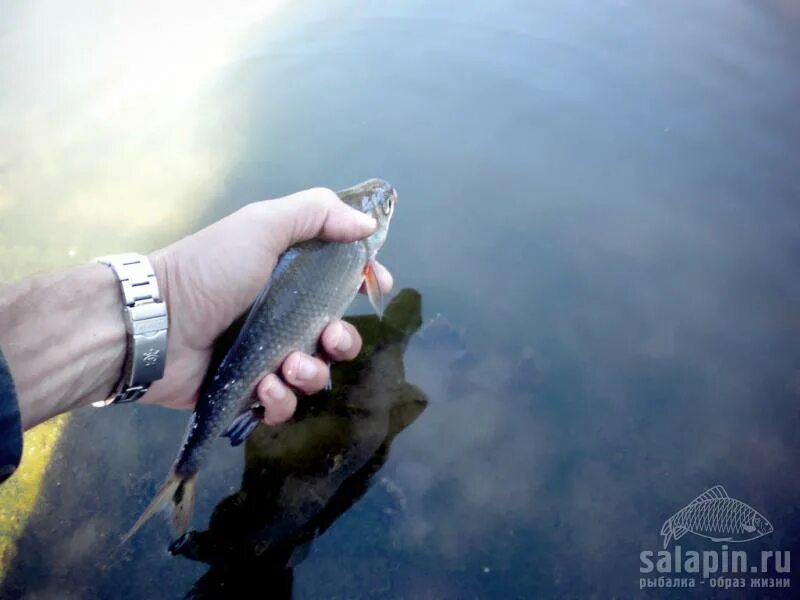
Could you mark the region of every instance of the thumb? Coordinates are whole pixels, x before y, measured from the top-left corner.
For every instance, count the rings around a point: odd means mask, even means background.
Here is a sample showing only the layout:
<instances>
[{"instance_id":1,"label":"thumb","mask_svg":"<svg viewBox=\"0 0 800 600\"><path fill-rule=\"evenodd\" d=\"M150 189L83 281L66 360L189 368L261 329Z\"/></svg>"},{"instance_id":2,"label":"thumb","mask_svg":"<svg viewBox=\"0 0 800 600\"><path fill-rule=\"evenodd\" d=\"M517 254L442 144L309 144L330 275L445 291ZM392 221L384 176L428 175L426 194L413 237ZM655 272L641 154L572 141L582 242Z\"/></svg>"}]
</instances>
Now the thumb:
<instances>
[{"instance_id":1,"label":"thumb","mask_svg":"<svg viewBox=\"0 0 800 600\"><path fill-rule=\"evenodd\" d=\"M339 242L350 242L365 238L374 232L377 224L374 218L343 203L333 191L325 188L313 188L281 198L258 203L258 208L262 210L280 251L298 242L318 238Z\"/></svg>"}]
</instances>

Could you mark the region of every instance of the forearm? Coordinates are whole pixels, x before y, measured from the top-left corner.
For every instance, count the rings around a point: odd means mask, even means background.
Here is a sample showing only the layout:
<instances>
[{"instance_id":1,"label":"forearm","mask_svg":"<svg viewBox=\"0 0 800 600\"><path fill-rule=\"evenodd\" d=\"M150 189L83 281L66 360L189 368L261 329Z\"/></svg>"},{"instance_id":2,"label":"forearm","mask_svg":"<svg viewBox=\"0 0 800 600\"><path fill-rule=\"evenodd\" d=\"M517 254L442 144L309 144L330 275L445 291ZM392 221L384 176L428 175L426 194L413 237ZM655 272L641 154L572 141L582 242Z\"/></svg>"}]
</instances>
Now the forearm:
<instances>
[{"instance_id":1,"label":"forearm","mask_svg":"<svg viewBox=\"0 0 800 600\"><path fill-rule=\"evenodd\" d=\"M7 360L17 391L23 428L27 429L60 413L106 398L121 375L125 352L126 335L118 282L113 272L105 265L92 264L24 280L0 288L0 346Z\"/></svg>"}]
</instances>

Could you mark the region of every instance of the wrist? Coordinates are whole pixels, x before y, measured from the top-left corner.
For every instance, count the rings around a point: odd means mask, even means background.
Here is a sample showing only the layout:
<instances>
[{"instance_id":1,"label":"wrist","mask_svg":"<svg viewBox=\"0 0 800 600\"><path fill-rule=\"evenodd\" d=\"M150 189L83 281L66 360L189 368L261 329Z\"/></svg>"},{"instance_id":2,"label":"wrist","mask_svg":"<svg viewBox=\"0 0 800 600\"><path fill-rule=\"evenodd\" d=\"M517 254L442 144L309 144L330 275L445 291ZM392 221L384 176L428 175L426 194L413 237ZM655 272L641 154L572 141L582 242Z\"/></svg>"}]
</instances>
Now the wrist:
<instances>
[{"instance_id":1,"label":"wrist","mask_svg":"<svg viewBox=\"0 0 800 600\"><path fill-rule=\"evenodd\" d=\"M136 401L146 394L153 383L161 379L164 374L167 350L168 317L166 307L154 269L149 258L135 253L124 253L97 258L96 262L103 264L116 275L119 285L119 295L122 300L124 320L127 333L125 358L121 376L108 397L92 404L96 407Z\"/></svg>"},{"instance_id":2,"label":"wrist","mask_svg":"<svg viewBox=\"0 0 800 600\"><path fill-rule=\"evenodd\" d=\"M65 410L81 407L106 398L111 394L122 373L126 352L127 336L124 315L124 307L119 291L119 283L113 272L107 266L97 263L86 264L86 275L87 293L95 296L91 308L95 312L94 317L89 317L89 333L84 340L76 340L76 350L75 357L85 357L86 366L82 368L83 375L77 383L80 387L79 391L67 400ZM102 359L108 361L104 367L99 364ZM92 383L93 373L96 377L96 383Z\"/></svg>"},{"instance_id":3,"label":"wrist","mask_svg":"<svg viewBox=\"0 0 800 600\"><path fill-rule=\"evenodd\" d=\"M162 300L166 303L168 311L170 306L169 299L168 270L165 250L160 250L146 255L152 267L156 277Z\"/></svg>"}]
</instances>

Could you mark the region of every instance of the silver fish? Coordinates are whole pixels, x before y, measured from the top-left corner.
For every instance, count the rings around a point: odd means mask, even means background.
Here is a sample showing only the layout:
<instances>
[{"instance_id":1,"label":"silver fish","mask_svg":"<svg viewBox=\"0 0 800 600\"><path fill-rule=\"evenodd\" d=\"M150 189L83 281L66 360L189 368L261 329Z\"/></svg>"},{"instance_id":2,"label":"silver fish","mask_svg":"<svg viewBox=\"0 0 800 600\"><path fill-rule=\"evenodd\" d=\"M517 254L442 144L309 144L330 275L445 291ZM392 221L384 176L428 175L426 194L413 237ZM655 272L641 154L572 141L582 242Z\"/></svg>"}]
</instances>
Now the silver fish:
<instances>
[{"instance_id":1,"label":"silver fish","mask_svg":"<svg viewBox=\"0 0 800 600\"><path fill-rule=\"evenodd\" d=\"M234 446L244 441L260 420L253 408L255 387L265 375L276 372L287 355L296 350L314 354L322 331L329 322L342 316L364 282L374 307L380 312L382 301L372 265L376 254L386 239L397 196L393 187L381 179L373 179L337 193L343 202L374 217L378 224L374 233L366 239L350 243L340 243L311 240L292 246L281 256L271 277L254 302L237 338L211 377L207 377L200 391L199 399L189 422L183 444L167 479L142 515L123 539L123 544L159 509L170 506L174 533L181 538L188 528L193 510L196 478L214 441L222 435L228 436Z\"/></svg>"},{"instance_id":2,"label":"silver fish","mask_svg":"<svg viewBox=\"0 0 800 600\"><path fill-rule=\"evenodd\" d=\"M770 522L756 510L743 502L729 497L725 489L719 484L704 492L664 522L660 534L664 536L663 547L666 549L672 539L676 541L688 532L718 542L743 542L759 538L772 532L773 528Z\"/></svg>"}]
</instances>

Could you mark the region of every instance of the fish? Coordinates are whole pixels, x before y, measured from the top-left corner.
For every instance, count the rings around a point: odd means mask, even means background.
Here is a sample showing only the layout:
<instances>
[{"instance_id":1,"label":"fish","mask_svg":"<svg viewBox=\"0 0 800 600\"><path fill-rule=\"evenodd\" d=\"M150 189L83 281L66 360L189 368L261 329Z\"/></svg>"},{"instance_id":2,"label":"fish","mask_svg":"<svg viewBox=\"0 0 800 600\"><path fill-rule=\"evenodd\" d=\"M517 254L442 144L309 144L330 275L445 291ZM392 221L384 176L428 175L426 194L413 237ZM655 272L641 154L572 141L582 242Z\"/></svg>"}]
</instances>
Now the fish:
<instances>
[{"instance_id":1,"label":"fish","mask_svg":"<svg viewBox=\"0 0 800 600\"><path fill-rule=\"evenodd\" d=\"M183 442L167 478L143 513L122 540L123 545L133 535L159 510L169 508L173 532L179 540L188 529L193 511L197 476L207 459L213 443L221 436L227 436L233 446L243 443L261 420L254 391L259 381L268 374L277 372L285 358L293 351L315 354L320 334L328 323L342 316L363 284L371 302L380 316L383 302L373 266L376 255L385 242L398 195L390 184L380 179L372 179L336 193L344 203L375 218L377 226L373 234L363 240L347 243L310 240L293 245L281 255L271 276L254 301L235 340L214 371L207 375L201 387L197 404L189 420Z\"/></svg>"},{"instance_id":2,"label":"fish","mask_svg":"<svg viewBox=\"0 0 800 600\"><path fill-rule=\"evenodd\" d=\"M772 532L774 527L763 515L744 502L730 497L722 485L717 485L704 492L664 522L660 532L663 537L663 548L667 548L671 540L677 541L688 532L718 542L743 542L756 539Z\"/></svg>"}]
</instances>

